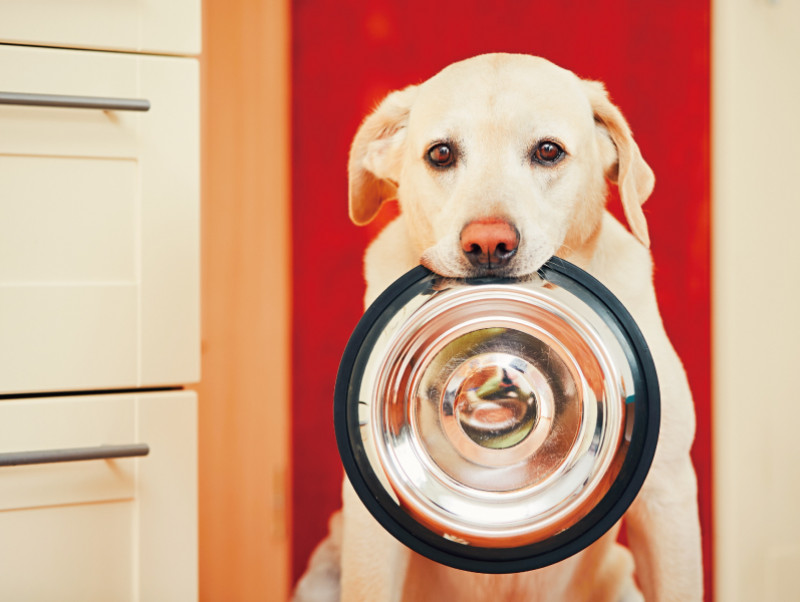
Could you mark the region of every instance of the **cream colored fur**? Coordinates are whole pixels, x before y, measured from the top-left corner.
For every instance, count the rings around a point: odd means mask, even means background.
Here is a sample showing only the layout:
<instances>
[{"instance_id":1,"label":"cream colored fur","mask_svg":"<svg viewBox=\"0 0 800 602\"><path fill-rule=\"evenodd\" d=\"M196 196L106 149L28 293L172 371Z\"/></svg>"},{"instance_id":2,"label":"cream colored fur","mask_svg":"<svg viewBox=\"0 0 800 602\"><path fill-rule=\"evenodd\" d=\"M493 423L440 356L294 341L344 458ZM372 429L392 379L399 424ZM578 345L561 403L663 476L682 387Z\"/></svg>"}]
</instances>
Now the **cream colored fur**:
<instances>
[{"instance_id":1,"label":"cream colored fur","mask_svg":"<svg viewBox=\"0 0 800 602\"><path fill-rule=\"evenodd\" d=\"M497 273L516 277L534 272L554 253L582 267L603 282L626 306L644 333L656 363L662 393L662 423L655 459L643 488L625 516L630 550L615 543L618 527L580 553L551 567L520 574L479 575L444 567L411 552L382 529L362 505L346 479L343 488L343 510L334 517L334 529L316 553L296 593L296 601L376 602L457 600L603 602L636 600L690 602L702 599L700 532L696 499L696 480L689 454L695 431L694 409L684 370L664 330L655 298L647 225L641 207L651 192L655 181L621 113L610 101L601 83L587 81L540 58L521 55L483 55L450 66L428 81L389 95L360 128L353 142L350 161L350 215L357 224L370 221L383 202L397 198L402 212L376 239L365 254L366 304L398 277L421 262L443 276L474 276L474 269L460 251L459 234L466 222L494 216L509 220L520 232L520 246L514 259ZM544 139L557 141L568 153L557 165L543 166L529 160L535 144ZM450 142L458 149L456 164L441 171L424 160L433 143ZM607 180L618 185L630 232L605 210Z\"/></svg>"}]
</instances>

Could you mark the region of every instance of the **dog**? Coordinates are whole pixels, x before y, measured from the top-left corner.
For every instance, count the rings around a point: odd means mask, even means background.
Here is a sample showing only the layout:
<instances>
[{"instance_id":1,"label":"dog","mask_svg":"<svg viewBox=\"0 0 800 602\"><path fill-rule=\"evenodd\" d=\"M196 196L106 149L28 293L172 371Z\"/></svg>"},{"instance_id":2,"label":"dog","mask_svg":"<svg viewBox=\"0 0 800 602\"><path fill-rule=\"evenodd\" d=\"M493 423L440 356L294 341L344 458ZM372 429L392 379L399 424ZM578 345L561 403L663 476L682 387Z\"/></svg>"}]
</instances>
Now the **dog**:
<instances>
[{"instance_id":1,"label":"dog","mask_svg":"<svg viewBox=\"0 0 800 602\"><path fill-rule=\"evenodd\" d=\"M611 103L602 83L582 79L542 58L525 55L487 54L455 63L423 83L389 94L362 124L353 140L349 162L349 210L352 221L362 226L372 220L384 202L397 199L401 213L377 237L365 253L366 302L368 306L393 280L420 263L442 276L459 278L484 276L521 277L533 274L554 254L585 269L609 288L632 314L648 342L659 375L662 409L661 427L655 457L643 487L624 517L629 547L618 544L619 524L583 551L554 565L526 573L491 575L469 573L440 565L409 550L387 533L367 511L345 477L342 510L332 517L328 538L317 548L295 592L295 601L391 602L452 600L614 602L639 600L689 602L703 599L702 566L696 478L690 456L695 430L694 407L685 371L664 330L655 297L647 223L642 208L656 182L620 110ZM609 182L617 185L629 230L605 209Z\"/></svg>"}]
</instances>

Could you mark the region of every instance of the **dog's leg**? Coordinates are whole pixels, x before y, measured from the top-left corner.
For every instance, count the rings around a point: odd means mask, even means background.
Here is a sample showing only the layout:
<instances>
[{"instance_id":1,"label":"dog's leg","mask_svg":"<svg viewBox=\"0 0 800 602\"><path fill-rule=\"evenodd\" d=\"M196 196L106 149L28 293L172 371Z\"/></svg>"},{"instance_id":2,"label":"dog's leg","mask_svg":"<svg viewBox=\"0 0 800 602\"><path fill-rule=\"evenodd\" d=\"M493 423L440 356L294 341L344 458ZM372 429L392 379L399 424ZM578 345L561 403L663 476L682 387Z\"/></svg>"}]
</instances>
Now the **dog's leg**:
<instances>
[{"instance_id":1,"label":"dog's leg","mask_svg":"<svg viewBox=\"0 0 800 602\"><path fill-rule=\"evenodd\" d=\"M340 579L342 528L342 512L338 511L332 515L329 521L329 534L317 547L310 558L308 568L298 583L291 602L340 602Z\"/></svg>"},{"instance_id":2,"label":"dog's leg","mask_svg":"<svg viewBox=\"0 0 800 602\"><path fill-rule=\"evenodd\" d=\"M703 596L700 533L696 499L696 481L690 458L683 462L669 467L660 467L656 475L658 483L650 490L643 490L626 515L630 546L635 558L637 576L645 598L649 602L700 602Z\"/></svg>"},{"instance_id":3,"label":"dog's leg","mask_svg":"<svg viewBox=\"0 0 800 602\"><path fill-rule=\"evenodd\" d=\"M358 498L349 482L346 478L343 488L344 514L344 530L343 534L341 600L348 602L401 602L404 584L410 555L410 551L381 527L379 523L371 516Z\"/></svg>"},{"instance_id":4,"label":"dog's leg","mask_svg":"<svg viewBox=\"0 0 800 602\"><path fill-rule=\"evenodd\" d=\"M607 215L603 225L603 237L599 243L590 269L626 306L641 329L653 357L658 375L661 400L661 424L657 447L652 466L641 491L625 515L630 549L634 556L636 575L646 602L699 602L703 594L701 542L697 501L697 483L690 456L695 433L695 415L691 393L683 366L668 338L659 311L652 276L652 263L648 252L629 235L617 221Z\"/></svg>"},{"instance_id":5,"label":"dog's leg","mask_svg":"<svg viewBox=\"0 0 800 602\"><path fill-rule=\"evenodd\" d=\"M661 426L658 445L652 466L641 492L626 514L630 546L635 558L636 571L645 599L649 602L699 602L703 596L701 539L697 501L697 481L689 453L694 438L695 424L694 409L685 372L664 331L660 319L652 319L639 322L652 326L644 333L652 352L658 369L661 392ZM657 312L654 292L650 311Z\"/></svg>"},{"instance_id":6,"label":"dog's leg","mask_svg":"<svg viewBox=\"0 0 800 602\"><path fill-rule=\"evenodd\" d=\"M624 593L619 602L646 602L643 596L635 586L632 586Z\"/></svg>"}]
</instances>

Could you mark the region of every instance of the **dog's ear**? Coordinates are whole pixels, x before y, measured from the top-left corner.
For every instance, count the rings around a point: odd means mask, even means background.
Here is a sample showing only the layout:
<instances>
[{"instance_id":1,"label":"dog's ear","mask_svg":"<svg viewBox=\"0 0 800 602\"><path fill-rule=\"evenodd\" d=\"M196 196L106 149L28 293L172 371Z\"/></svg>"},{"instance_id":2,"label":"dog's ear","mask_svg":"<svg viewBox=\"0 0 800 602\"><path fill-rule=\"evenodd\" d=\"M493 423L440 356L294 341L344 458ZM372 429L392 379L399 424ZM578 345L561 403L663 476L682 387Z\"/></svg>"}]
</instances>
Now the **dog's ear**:
<instances>
[{"instance_id":1,"label":"dog's ear","mask_svg":"<svg viewBox=\"0 0 800 602\"><path fill-rule=\"evenodd\" d=\"M375 217L383 202L396 198L400 167L402 143L405 139L405 131L411 106L417 93L417 86L411 86L402 90L391 93L382 101L375 111L366 118L357 132L351 145L348 169L349 173L349 214L352 221L358 225L367 224Z\"/></svg>"},{"instance_id":2,"label":"dog's ear","mask_svg":"<svg viewBox=\"0 0 800 602\"><path fill-rule=\"evenodd\" d=\"M644 246L649 247L650 243L647 223L641 207L651 194L655 183L655 178L653 172L642 156L638 146L633 139L630 128L619 109L611 103L604 86L600 82L584 80L584 87L591 103L601 139L601 151L603 143L607 148L609 138L613 146L603 155L609 155L605 165L607 178L617 184L625 215L632 232Z\"/></svg>"}]
</instances>

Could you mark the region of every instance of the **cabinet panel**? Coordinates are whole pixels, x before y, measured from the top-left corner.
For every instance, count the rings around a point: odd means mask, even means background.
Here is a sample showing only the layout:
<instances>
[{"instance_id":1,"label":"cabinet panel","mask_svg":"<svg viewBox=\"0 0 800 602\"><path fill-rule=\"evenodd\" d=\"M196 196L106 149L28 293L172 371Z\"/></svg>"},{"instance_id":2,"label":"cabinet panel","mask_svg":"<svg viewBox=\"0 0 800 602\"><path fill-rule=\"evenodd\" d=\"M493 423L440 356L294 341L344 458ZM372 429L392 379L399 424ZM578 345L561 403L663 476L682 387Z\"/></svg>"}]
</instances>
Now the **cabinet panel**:
<instances>
[{"instance_id":1,"label":"cabinet panel","mask_svg":"<svg viewBox=\"0 0 800 602\"><path fill-rule=\"evenodd\" d=\"M199 122L197 61L189 59L6 46L0 45L0 81L6 90L18 93L144 99L151 103L148 112L0 105L0 359L0 393L140 387L192 382L199 378Z\"/></svg>"},{"instance_id":2,"label":"cabinet panel","mask_svg":"<svg viewBox=\"0 0 800 602\"><path fill-rule=\"evenodd\" d=\"M134 533L131 527L135 514L135 505L130 502L55 507L13 512L0 512L0 599L12 601L34 602L47 601L72 602L103 601L125 602L134 600Z\"/></svg>"},{"instance_id":3,"label":"cabinet panel","mask_svg":"<svg viewBox=\"0 0 800 602\"><path fill-rule=\"evenodd\" d=\"M4 0L0 5L0 40L13 43L167 53L172 54L199 54L201 38L200 23L200 0L116 0L112 2L105 0Z\"/></svg>"},{"instance_id":4,"label":"cabinet panel","mask_svg":"<svg viewBox=\"0 0 800 602\"><path fill-rule=\"evenodd\" d=\"M3 392L102 389L132 386L137 382L137 325L137 291L134 285L96 286L90 284L16 285L0 284L0 384Z\"/></svg>"},{"instance_id":5,"label":"cabinet panel","mask_svg":"<svg viewBox=\"0 0 800 602\"><path fill-rule=\"evenodd\" d=\"M136 458L0 467L0 600L197 600L197 421L195 393L182 392L64 397L0 401L0 453L106 444L147 443L151 449L148 456Z\"/></svg>"},{"instance_id":6,"label":"cabinet panel","mask_svg":"<svg viewBox=\"0 0 800 602\"><path fill-rule=\"evenodd\" d=\"M140 485L138 490L140 530L138 558L141 600L197 601L198 596L197 425L196 397L194 393L175 393L177 394L139 396L138 419L139 439L151 445L150 462L141 460Z\"/></svg>"},{"instance_id":7,"label":"cabinet panel","mask_svg":"<svg viewBox=\"0 0 800 602\"><path fill-rule=\"evenodd\" d=\"M142 136L140 146L142 211L141 216L141 295L140 304L143 327L141 333L141 381L144 385L199 381L200 331L199 282L200 278L199 164L200 160L198 78L196 61L191 61L188 68L177 69L175 63L184 63L190 60L142 57L140 73L142 89L165 90L164 94L153 97L152 120Z\"/></svg>"},{"instance_id":8,"label":"cabinet panel","mask_svg":"<svg viewBox=\"0 0 800 602\"><path fill-rule=\"evenodd\" d=\"M0 281L10 284L63 282L111 282L133 284L137 281L136 269L138 200L137 188L138 170L137 163L131 160L38 156L7 156L0 159L0 181L5 189L14 192L13 204L5 204L0 226Z\"/></svg>"}]
</instances>

